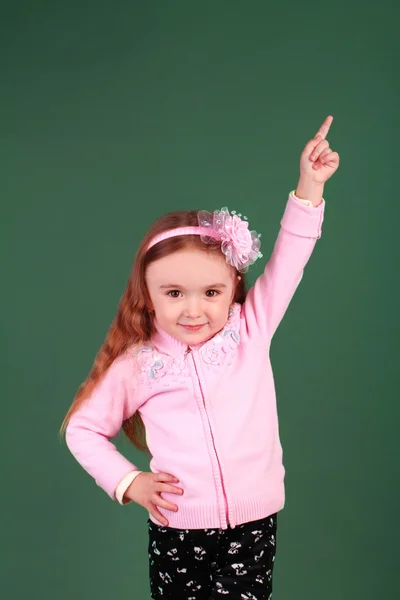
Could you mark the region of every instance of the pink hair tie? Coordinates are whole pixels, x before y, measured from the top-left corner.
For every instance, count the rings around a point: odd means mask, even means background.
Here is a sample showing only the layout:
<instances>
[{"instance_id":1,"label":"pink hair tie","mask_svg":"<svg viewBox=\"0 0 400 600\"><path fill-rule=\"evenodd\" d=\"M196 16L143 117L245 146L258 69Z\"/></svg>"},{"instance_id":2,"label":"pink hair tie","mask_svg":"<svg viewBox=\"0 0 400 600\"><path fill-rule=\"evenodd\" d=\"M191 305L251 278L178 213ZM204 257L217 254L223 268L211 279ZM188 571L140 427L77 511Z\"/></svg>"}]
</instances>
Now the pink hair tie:
<instances>
[{"instance_id":1,"label":"pink hair tie","mask_svg":"<svg viewBox=\"0 0 400 600\"><path fill-rule=\"evenodd\" d=\"M221 210L217 210L212 213L205 211L199 211L198 216L199 226L193 226L181 227L166 231L154 237L148 245L147 250L162 241L176 236L185 235L199 235L203 243L207 244L211 244L217 241L221 242L221 250L225 255L226 261L240 271L247 271L250 265L254 263L256 259L262 257L260 250L260 237L262 236L255 231L250 231L248 226L247 217L242 220L240 212L237 216L236 211L230 212L225 206Z\"/></svg>"}]
</instances>

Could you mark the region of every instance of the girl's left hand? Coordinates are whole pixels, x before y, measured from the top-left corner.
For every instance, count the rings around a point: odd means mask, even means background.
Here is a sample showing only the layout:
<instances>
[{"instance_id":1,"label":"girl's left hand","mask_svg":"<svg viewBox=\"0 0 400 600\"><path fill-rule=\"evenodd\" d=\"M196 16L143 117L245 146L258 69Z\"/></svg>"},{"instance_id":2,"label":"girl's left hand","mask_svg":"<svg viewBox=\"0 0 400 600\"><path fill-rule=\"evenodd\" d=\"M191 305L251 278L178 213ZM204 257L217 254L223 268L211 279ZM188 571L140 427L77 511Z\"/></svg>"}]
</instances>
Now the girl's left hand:
<instances>
[{"instance_id":1,"label":"girl's left hand","mask_svg":"<svg viewBox=\"0 0 400 600\"><path fill-rule=\"evenodd\" d=\"M322 186L335 172L339 165L339 154L332 151L326 138L333 120L333 116L328 116L325 120L314 138L307 143L301 155L300 162L300 178L305 181L314 183Z\"/></svg>"}]
</instances>

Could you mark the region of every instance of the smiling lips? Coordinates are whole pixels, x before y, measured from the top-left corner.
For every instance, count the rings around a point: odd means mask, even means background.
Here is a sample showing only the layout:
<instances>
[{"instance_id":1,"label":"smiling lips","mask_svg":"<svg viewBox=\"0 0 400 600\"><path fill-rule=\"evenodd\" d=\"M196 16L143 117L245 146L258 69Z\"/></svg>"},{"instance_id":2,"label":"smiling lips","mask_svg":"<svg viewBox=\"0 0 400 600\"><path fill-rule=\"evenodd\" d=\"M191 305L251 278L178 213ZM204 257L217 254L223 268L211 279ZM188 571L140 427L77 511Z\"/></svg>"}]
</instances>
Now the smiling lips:
<instances>
[{"instance_id":1,"label":"smiling lips","mask_svg":"<svg viewBox=\"0 0 400 600\"><path fill-rule=\"evenodd\" d=\"M186 329L186 330L191 331L197 331L201 329L205 324L195 325L196 326L190 325L182 325L184 324L180 325Z\"/></svg>"}]
</instances>

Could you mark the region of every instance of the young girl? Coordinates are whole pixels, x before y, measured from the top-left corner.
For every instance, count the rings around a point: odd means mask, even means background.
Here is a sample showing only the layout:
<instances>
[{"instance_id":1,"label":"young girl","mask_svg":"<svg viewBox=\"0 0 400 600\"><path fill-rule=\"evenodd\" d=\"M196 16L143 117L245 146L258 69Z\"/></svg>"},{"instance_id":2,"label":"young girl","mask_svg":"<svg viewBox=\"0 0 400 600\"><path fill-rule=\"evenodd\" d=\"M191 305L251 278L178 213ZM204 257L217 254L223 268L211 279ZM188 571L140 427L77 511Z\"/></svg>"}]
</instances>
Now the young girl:
<instances>
[{"instance_id":1,"label":"young girl","mask_svg":"<svg viewBox=\"0 0 400 600\"><path fill-rule=\"evenodd\" d=\"M284 506L284 475L273 378L269 356L270 342L301 279L304 268L321 233L325 202L322 197L324 183L337 169L340 159L325 140L333 118L328 116L315 137L307 143L300 160L300 178L296 193L290 193L273 253L253 288L246 294L244 272L261 255L259 235L249 229L247 219L224 208L213 213L185 211L166 214L149 229L140 246L116 316L87 380L83 383L63 423L67 445L80 464L110 496L123 504L133 501L148 509L150 580L152 599L203 600L225 596L232 599L257 600L271 598L273 562L275 557L277 514ZM150 472L141 472L115 449L110 440L122 429L137 447L151 452Z\"/></svg>"}]
</instances>

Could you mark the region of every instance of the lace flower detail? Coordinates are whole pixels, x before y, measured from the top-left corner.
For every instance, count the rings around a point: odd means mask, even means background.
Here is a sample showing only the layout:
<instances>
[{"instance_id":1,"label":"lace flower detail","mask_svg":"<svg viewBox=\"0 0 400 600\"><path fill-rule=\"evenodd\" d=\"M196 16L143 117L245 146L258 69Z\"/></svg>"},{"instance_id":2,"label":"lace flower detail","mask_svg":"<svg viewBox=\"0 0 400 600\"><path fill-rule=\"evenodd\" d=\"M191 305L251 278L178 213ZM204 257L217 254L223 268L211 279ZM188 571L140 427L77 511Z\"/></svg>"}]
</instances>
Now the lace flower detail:
<instances>
[{"instance_id":1,"label":"lace flower detail","mask_svg":"<svg viewBox=\"0 0 400 600\"><path fill-rule=\"evenodd\" d=\"M228 207L224 207L220 210L217 210L212 213L205 211L199 211L198 216L198 222L200 227L210 228L210 236L205 234L200 236L203 243L209 244L214 243L216 239L221 242L221 250L225 254L227 262L233 266L238 270L243 272L247 271L250 265L254 263L256 259L262 257L260 250L260 237L262 236L255 231L250 231L246 216L241 220L241 214L237 215L235 211L229 212Z\"/></svg>"},{"instance_id":2,"label":"lace flower detail","mask_svg":"<svg viewBox=\"0 0 400 600\"><path fill-rule=\"evenodd\" d=\"M221 350L218 348L216 348L212 345L206 345L206 346L202 348L201 352L203 359L205 363L214 366L218 366L220 363L220 358Z\"/></svg>"}]
</instances>

